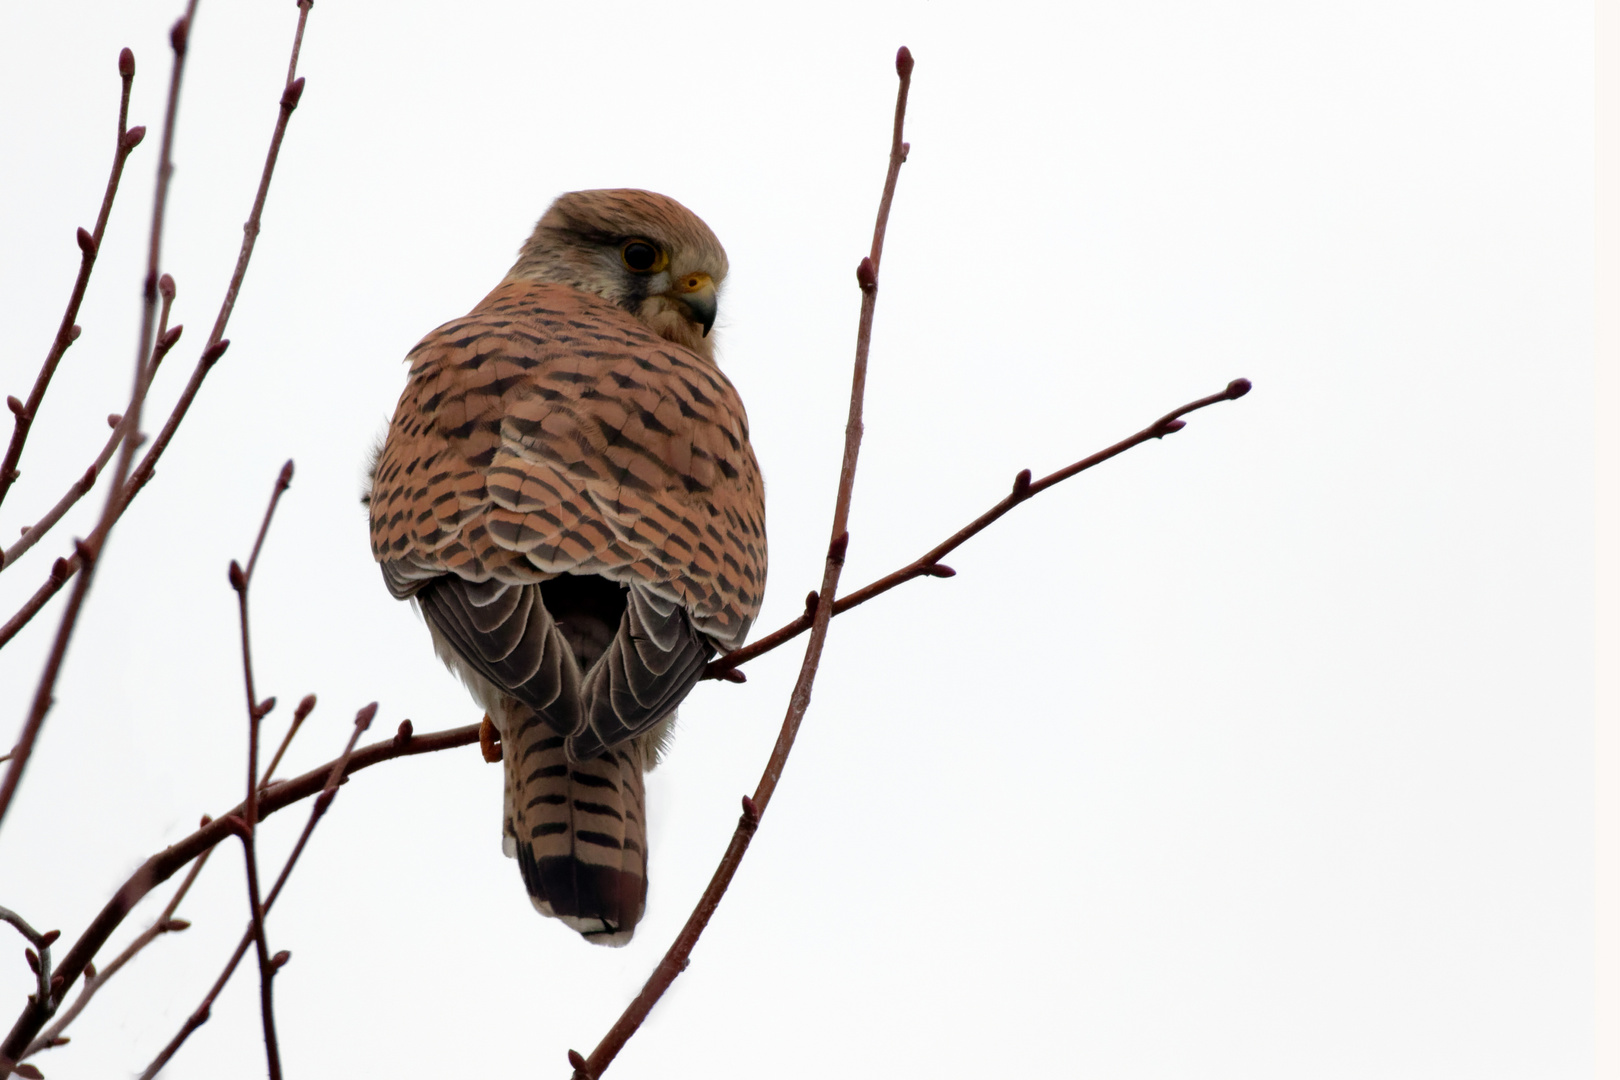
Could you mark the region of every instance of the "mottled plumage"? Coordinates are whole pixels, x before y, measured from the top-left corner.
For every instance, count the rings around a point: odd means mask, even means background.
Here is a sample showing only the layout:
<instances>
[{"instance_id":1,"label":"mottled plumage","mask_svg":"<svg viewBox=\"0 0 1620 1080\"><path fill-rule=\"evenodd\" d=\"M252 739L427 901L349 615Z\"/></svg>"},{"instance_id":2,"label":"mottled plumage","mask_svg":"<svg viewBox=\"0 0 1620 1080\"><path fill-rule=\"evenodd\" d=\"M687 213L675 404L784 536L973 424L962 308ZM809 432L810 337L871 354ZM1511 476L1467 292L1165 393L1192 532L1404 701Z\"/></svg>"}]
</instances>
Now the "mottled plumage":
<instances>
[{"instance_id":1,"label":"mottled plumage","mask_svg":"<svg viewBox=\"0 0 1620 1080\"><path fill-rule=\"evenodd\" d=\"M565 194L544 215L509 275L472 312L431 332L408 356L410 376L375 466L369 498L372 546L392 595L418 601L441 657L462 675L501 733L506 777L505 848L517 858L534 905L601 943L628 941L645 903L646 841L642 773L655 763L670 720L715 651L740 645L759 610L767 571L762 484L741 400L713 360L714 295L727 270L723 249L702 221L672 199L639 190Z\"/></svg>"}]
</instances>

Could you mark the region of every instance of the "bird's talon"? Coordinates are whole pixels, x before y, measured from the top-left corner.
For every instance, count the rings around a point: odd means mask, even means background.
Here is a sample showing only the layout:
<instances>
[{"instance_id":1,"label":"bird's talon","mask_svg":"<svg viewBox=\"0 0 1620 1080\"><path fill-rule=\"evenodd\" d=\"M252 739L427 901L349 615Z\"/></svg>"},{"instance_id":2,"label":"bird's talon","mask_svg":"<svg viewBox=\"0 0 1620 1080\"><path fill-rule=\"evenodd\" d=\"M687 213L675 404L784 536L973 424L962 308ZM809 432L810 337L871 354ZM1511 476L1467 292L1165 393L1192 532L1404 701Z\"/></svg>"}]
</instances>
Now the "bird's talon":
<instances>
[{"instance_id":1,"label":"bird's talon","mask_svg":"<svg viewBox=\"0 0 1620 1080\"><path fill-rule=\"evenodd\" d=\"M487 714L482 719L479 731L479 743L484 760L489 763L499 763L502 759L502 749L497 729Z\"/></svg>"}]
</instances>

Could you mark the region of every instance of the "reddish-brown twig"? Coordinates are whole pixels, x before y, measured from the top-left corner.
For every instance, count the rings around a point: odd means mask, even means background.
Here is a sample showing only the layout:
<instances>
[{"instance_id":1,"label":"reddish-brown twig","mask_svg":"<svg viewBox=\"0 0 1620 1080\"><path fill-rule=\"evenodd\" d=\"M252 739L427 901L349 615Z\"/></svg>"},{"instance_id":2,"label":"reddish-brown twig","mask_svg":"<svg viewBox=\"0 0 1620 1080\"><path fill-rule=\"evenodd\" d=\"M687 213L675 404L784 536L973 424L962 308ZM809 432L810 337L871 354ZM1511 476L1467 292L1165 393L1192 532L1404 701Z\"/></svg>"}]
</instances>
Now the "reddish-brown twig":
<instances>
[{"instance_id":1,"label":"reddish-brown twig","mask_svg":"<svg viewBox=\"0 0 1620 1080\"><path fill-rule=\"evenodd\" d=\"M889 162L870 252L857 268L857 281L862 294L846 439L829 545L820 592L825 601L818 604L804 658L777 741L753 797L742 797L743 812L729 845L706 890L673 943L640 992L586 1060L573 1049L567 1055L577 1077L599 1078L688 962L689 955L718 906L743 857L777 785L811 697L849 539L847 524L861 439L865 380L883 242L898 175L910 147L903 141L904 116L914 58L903 46L895 58L899 81Z\"/></svg>"},{"instance_id":2,"label":"reddish-brown twig","mask_svg":"<svg viewBox=\"0 0 1620 1080\"><path fill-rule=\"evenodd\" d=\"M252 662L248 601L252 577L279 500L290 484L294 469L290 459L279 473L245 572L234 559L229 566L229 580L238 597L243 672L249 722L246 807L240 822L239 837L243 846L250 908L250 929L259 960L261 1012L268 1071L271 1080L280 1080L281 1074L278 1043L275 1032L273 1004L273 977L280 964L273 964L264 927L264 908L259 884L256 845L260 780L258 750L262 718L274 707L274 697L261 702L257 697Z\"/></svg>"},{"instance_id":3,"label":"reddish-brown twig","mask_svg":"<svg viewBox=\"0 0 1620 1080\"><path fill-rule=\"evenodd\" d=\"M271 142L236 265L216 321L194 371L166 423L136 468L128 469L137 440L133 435L126 441L101 520L87 541L76 543L73 560L58 559L47 582L0 631L0 647L77 571L79 575L50 653L32 707L0 785L0 824L5 816L53 698L55 682L93 574L93 563L112 527L153 474L156 462L168 445L206 377L230 343L222 336L246 273L279 151L289 120L301 97L305 80L297 76L284 86ZM138 351L132 424L138 429L152 327L143 314L142 345ZM180 80L177 73L171 83L171 97L159 170L160 179L170 167L167 153ZM191 0L187 13L171 33L177 69L184 61L187 29L196 0ZM301 0L289 73L294 72L311 0ZM157 274L149 274L148 314L156 291ZM154 217L154 231L161 227L161 207Z\"/></svg>"},{"instance_id":4,"label":"reddish-brown twig","mask_svg":"<svg viewBox=\"0 0 1620 1080\"><path fill-rule=\"evenodd\" d=\"M188 921L175 918L175 913L211 854L211 850L205 852L195 861L161 914L110 963L99 971L87 966L84 984L78 996L56 1019L54 1023L31 1043L23 1056L30 1057L44 1050L65 1044L69 1040L62 1033L82 1012L99 990L137 955L161 935L185 930L191 925Z\"/></svg>"},{"instance_id":5,"label":"reddish-brown twig","mask_svg":"<svg viewBox=\"0 0 1620 1080\"><path fill-rule=\"evenodd\" d=\"M939 561L1022 502L1051 487L1143 443L1179 431L1184 425L1181 417L1214 404L1243 397L1252 386L1246 378L1233 379L1224 390L1187 403L1125 439L1033 482L1028 469L1020 472L1014 480L1012 491L994 506L915 561L837 600L832 615L839 615L902 584L923 577L952 577L956 572ZM729 679L736 668L790 641L812 627L814 606L801 616L768 635L711 661L703 677Z\"/></svg>"},{"instance_id":6,"label":"reddish-brown twig","mask_svg":"<svg viewBox=\"0 0 1620 1080\"><path fill-rule=\"evenodd\" d=\"M116 450L134 429L133 399L122 414L109 415L108 421L112 431L94 462L51 509L23 533L17 543L5 551L0 563L0 571L12 566L20 556L32 547L92 488ZM167 273L160 277L159 289L162 299L158 335L140 392L145 394L162 360L178 341L183 331L181 326L168 327L167 323L175 293L173 280Z\"/></svg>"},{"instance_id":7,"label":"reddish-brown twig","mask_svg":"<svg viewBox=\"0 0 1620 1080\"><path fill-rule=\"evenodd\" d=\"M94 562L117 515L115 510L135 443L133 435L125 443L100 521L88 540L75 542L75 558L81 571L62 618L21 735L0 785L0 823L2 823L28 762L37 736L54 698L55 684L93 576ZM157 274L155 266L162 228L163 199L168 189L163 177L170 168L169 153L185 56L186 18L181 19L170 33L175 55L158 170L158 195L151 227L152 236L146 301L140 340L136 355L131 430L137 432L155 310ZM50 1010L55 1007L50 1001L40 1001L39 1008ZM52 581L57 580L57 564L53 566Z\"/></svg>"},{"instance_id":8,"label":"reddish-brown twig","mask_svg":"<svg viewBox=\"0 0 1620 1080\"><path fill-rule=\"evenodd\" d=\"M304 721L313 710L317 702L316 694L308 694L302 700L296 709L292 720L282 741L260 780L261 789L268 785L278 765Z\"/></svg>"},{"instance_id":9,"label":"reddish-brown twig","mask_svg":"<svg viewBox=\"0 0 1620 1080\"><path fill-rule=\"evenodd\" d=\"M0 502L4 499L19 474L17 467L31 426L58 365L67 349L78 336L81 328L75 322L102 240L126 160L145 135L145 127L127 128L128 109L135 67L133 52L127 48L120 51L118 64L122 85L114 160L94 231L78 230L78 243L81 250L81 264L61 322L26 403L8 397L8 404L15 417L12 437L0 465Z\"/></svg>"},{"instance_id":10,"label":"reddish-brown twig","mask_svg":"<svg viewBox=\"0 0 1620 1080\"><path fill-rule=\"evenodd\" d=\"M247 813L243 802L144 862L108 901L55 968L65 983L54 992L58 998L70 989L114 931L146 895L200 855L235 834L239 826L230 819ZM474 724L423 735L413 734L409 721L403 721L396 735L350 754L346 764L341 757L289 780L270 784L258 797L259 820L326 790L335 767L341 771L339 782L359 771L396 758L432 753L477 744L479 725ZM39 1014L31 1005L22 1011L0 1049L0 1066L8 1054L14 1058L33 1041L49 1016Z\"/></svg>"},{"instance_id":11,"label":"reddish-brown twig","mask_svg":"<svg viewBox=\"0 0 1620 1080\"><path fill-rule=\"evenodd\" d=\"M369 728L378 706L372 702L357 713L354 730L343 754L333 763L325 784L317 797L309 818L264 903L266 914L272 908L318 822L335 798L338 787L348 769L361 734ZM141 1074L143 1080L156 1076L194 1031L208 1020L213 1004L255 939L255 928L250 924L220 974L198 1007L188 1017L179 1031ZM278 968L291 957L284 951L272 958ZM401 733L408 735L410 721L401 724Z\"/></svg>"}]
</instances>

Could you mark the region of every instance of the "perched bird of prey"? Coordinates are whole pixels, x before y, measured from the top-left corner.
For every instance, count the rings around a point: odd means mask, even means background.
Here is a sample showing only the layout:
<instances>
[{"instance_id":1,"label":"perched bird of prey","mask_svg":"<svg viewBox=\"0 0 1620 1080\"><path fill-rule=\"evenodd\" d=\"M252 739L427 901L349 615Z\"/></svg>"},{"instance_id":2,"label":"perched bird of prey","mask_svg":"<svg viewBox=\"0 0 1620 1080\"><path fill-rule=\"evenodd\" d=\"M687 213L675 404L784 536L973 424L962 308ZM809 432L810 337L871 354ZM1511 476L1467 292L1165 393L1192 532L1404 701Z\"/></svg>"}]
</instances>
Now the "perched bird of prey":
<instances>
[{"instance_id":1,"label":"perched bird of prey","mask_svg":"<svg viewBox=\"0 0 1620 1080\"><path fill-rule=\"evenodd\" d=\"M728 264L723 248L706 224L674 199L637 189L565 193L545 212L506 277L469 314L440 326L409 352L409 380L374 465L368 498L372 549L391 594L419 605L439 656L461 676L500 734L505 774L503 849L516 858L534 906L599 944L621 945L629 940L646 905L647 843L643 775L659 758L676 711L714 653L741 644L760 608L766 573L763 487L742 402L715 362L712 329Z\"/></svg>"}]
</instances>

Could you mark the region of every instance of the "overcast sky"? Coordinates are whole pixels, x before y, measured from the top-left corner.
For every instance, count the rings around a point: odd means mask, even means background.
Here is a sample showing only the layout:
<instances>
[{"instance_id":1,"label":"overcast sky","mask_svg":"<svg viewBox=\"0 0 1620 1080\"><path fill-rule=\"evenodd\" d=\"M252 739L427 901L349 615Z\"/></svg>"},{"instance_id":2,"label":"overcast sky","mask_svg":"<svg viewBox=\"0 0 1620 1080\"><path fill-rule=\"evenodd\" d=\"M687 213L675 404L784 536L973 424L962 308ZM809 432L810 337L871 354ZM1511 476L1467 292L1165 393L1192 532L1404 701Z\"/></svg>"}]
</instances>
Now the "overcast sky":
<instances>
[{"instance_id":1,"label":"overcast sky","mask_svg":"<svg viewBox=\"0 0 1620 1080\"><path fill-rule=\"evenodd\" d=\"M884 260L846 589L911 560L1002 496L1019 468L1056 469L1243 375L1255 392L1192 417L1186 430L1043 494L950 558L958 577L917 582L836 622L799 746L735 884L681 979L613 1068L612 1076L1563 1077L1591 1070L1591 470L1592 142L1590 4L1477 2L684 5L321 1L311 14L300 71L307 76L223 359L147 489L112 539L31 768L0 833L0 902L71 941L137 864L240 798L246 735L228 560L246 556L277 469L298 462L255 581L255 653L273 741L304 692L321 697L283 772L290 776L337 754L359 705L380 701L375 735L463 726L481 715L372 565L359 493L364 461L403 387L405 351L493 287L548 201L567 189L635 185L675 196L709 222L731 255L718 324L721 364L746 401L767 486L772 571L760 633L793 618L819 579L835 485L859 298L852 271L869 244L891 126L897 45L917 55L904 168ZM370 769L342 790L269 922L270 947L294 954L275 985L288 1076L567 1076L566 1049L589 1052L660 957L710 875L774 739L801 651L789 647L749 666L746 686L703 683L686 702L671 756L649 779L651 885L646 917L629 948L597 949L533 911L499 843L500 772L469 748ZM0 392L25 397L77 270L73 228L92 225L112 151L120 45L138 56L131 122L145 124L69 351L0 517L9 540L89 465L126 393L175 1L63 2L0 7ZM185 80L165 259L186 333L154 387L153 413L167 413L202 345L234 261L285 74L294 5L202 3ZM54 1080L137 1073L200 1000L246 919L240 850L221 847L181 911L195 926L159 942L114 981L42 1066ZM245 967L168 1076L252 1076L262 1071L256 973ZM61 601L0 653L0 743L21 723ZM12 612L69 546L61 533L0 575L0 618ZM0 1027L8 1027L32 979L1 927ZM270 874L305 818L298 808L263 827ZM116 950L159 909L165 888L113 939Z\"/></svg>"}]
</instances>

